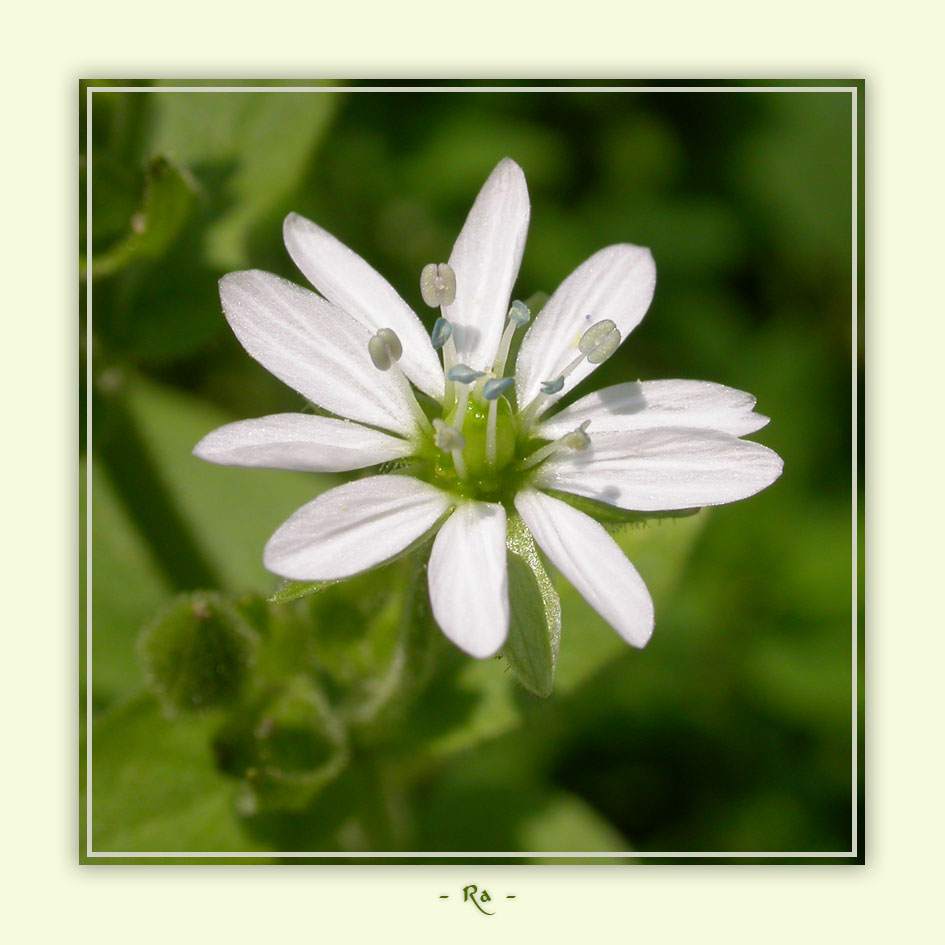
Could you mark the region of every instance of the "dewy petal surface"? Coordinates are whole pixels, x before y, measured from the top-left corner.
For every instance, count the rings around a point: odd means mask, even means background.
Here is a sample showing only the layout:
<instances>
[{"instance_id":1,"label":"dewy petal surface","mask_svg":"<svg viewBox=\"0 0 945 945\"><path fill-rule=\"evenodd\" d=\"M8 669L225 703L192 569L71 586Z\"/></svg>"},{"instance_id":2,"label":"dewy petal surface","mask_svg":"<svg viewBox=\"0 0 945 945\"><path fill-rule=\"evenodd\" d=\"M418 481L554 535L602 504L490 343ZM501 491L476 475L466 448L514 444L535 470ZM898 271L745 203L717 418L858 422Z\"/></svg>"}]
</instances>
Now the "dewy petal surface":
<instances>
[{"instance_id":1,"label":"dewy petal surface","mask_svg":"<svg viewBox=\"0 0 945 945\"><path fill-rule=\"evenodd\" d=\"M662 511L723 504L749 497L770 485L782 474L783 462L774 452L759 444L714 431L683 428L661 428L630 433L603 433L595 436L590 429L590 447L582 452L559 452L539 468L534 480L536 485L581 495L629 510Z\"/></svg>"},{"instance_id":2,"label":"dewy petal surface","mask_svg":"<svg viewBox=\"0 0 945 945\"><path fill-rule=\"evenodd\" d=\"M558 569L595 610L631 645L642 648L653 633L654 611L650 595L642 579L616 543L601 525L588 516L559 500L530 489L517 493L515 506L538 544Z\"/></svg>"},{"instance_id":3,"label":"dewy petal surface","mask_svg":"<svg viewBox=\"0 0 945 945\"><path fill-rule=\"evenodd\" d=\"M516 393L519 407L524 408L539 392L541 383L556 379L578 353L578 344L584 332L594 324L605 319L611 319L620 333L622 343L641 320L649 307L655 289L656 273L654 261L648 249L630 244L617 244L598 251L567 277L544 306L525 336L516 361ZM593 371L596 365L584 360L569 375L561 391L550 400L549 404L572 389Z\"/></svg>"},{"instance_id":4,"label":"dewy petal surface","mask_svg":"<svg viewBox=\"0 0 945 945\"><path fill-rule=\"evenodd\" d=\"M295 512L271 537L264 551L264 566L277 575L294 580L333 580L351 576L375 566L398 554L435 525L451 506L451 498L439 489L408 476L380 475L354 481L328 491Z\"/></svg>"},{"instance_id":5,"label":"dewy petal surface","mask_svg":"<svg viewBox=\"0 0 945 945\"><path fill-rule=\"evenodd\" d=\"M412 445L407 441L353 422L306 414L286 413L245 420L225 425L207 435L198 443L193 452L198 458L223 465L320 472L337 472L358 469L410 455L413 450Z\"/></svg>"},{"instance_id":6,"label":"dewy petal surface","mask_svg":"<svg viewBox=\"0 0 945 945\"><path fill-rule=\"evenodd\" d=\"M769 422L767 417L753 412L755 398L750 394L715 383L691 380L660 380L619 384L593 392L536 426L536 435L549 439L559 438L589 420L588 434L620 432L675 426L716 430L735 436L744 436L760 429Z\"/></svg>"},{"instance_id":7,"label":"dewy petal surface","mask_svg":"<svg viewBox=\"0 0 945 945\"><path fill-rule=\"evenodd\" d=\"M419 318L388 282L362 258L317 224L292 212L285 218L283 231L286 248L299 269L324 297L347 313L373 334L380 329L389 328L395 331L404 347L400 365L405 374L420 389L439 401L443 399L445 382L441 365Z\"/></svg>"},{"instance_id":8,"label":"dewy petal surface","mask_svg":"<svg viewBox=\"0 0 945 945\"><path fill-rule=\"evenodd\" d=\"M256 270L228 274L220 280L220 293L225 316L241 344L251 356L277 377L316 404L336 414L408 435L414 432L416 423L403 391L392 374L378 371L373 365L368 354L369 332L349 315L310 291L272 274Z\"/></svg>"},{"instance_id":9,"label":"dewy petal surface","mask_svg":"<svg viewBox=\"0 0 945 945\"><path fill-rule=\"evenodd\" d=\"M456 277L456 298L443 312L451 323L458 361L476 370L489 370L492 366L504 328L512 289L518 274L528 229L530 206L524 174L516 163L506 157L498 164L480 191L455 244L449 260Z\"/></svg>"},{"instance_id":10,"label":"dewy petal surface","mask_svg":"<svg viewBox=\"0 0 945 945\"><path fill-rule=\"evenodd\" d=\"M466 653L481 659L493 655L504 643L508 633L509 617L508 583L506 560L506 515L502 505L482 502L465 502L459 505L439 531L433 545L428 568L429 591L434 617L446 636Z\"/></svg>"}]
</instances>

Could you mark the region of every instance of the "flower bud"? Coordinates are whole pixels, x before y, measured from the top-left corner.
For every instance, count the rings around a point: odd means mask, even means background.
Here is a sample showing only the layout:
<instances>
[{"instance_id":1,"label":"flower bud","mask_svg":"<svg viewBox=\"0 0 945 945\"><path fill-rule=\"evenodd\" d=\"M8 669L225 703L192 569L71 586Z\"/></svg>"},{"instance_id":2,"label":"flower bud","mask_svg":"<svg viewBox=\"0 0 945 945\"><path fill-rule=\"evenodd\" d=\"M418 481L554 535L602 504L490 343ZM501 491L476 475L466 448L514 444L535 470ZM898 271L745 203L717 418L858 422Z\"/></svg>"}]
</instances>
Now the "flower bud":
<instances>
[{"instance_id":1,"label":"flower bud","mask_svg":"<svg viewBox=\"0 0 945 945\"><path fill-rule=\"evenodd\" d=\"M207 592L195 592L178 596L165 611L143 629L139 637L138 646L148 686L169 710L191 711L231 702L239 695L254 659L258 638L234 606L219 594Z\"/></svg>"}]
</instances>

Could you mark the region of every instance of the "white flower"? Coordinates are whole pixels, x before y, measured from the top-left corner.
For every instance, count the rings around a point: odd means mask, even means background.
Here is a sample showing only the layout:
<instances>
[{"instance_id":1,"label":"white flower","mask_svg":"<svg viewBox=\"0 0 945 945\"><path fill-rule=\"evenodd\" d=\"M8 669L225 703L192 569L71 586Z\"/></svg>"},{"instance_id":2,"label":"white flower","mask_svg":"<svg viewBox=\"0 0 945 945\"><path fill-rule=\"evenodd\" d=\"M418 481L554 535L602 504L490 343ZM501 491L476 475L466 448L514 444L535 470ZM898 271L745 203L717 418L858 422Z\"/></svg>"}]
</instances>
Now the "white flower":
<instances>
[{"instance_id":1,"label":"white flower","mask_svg":"<svg viewBox=\"0 0 945 945\"><path fill-rule=\"evenodd\" d=\"M317 225L293 213L285 220L284 237L289 254L320 295L261 270L230 273L219 283L224 314L243 347L268 370L332 416L283 414L229 424L209 434L194 448L196 456L220 464L329 472L363 469L396 460L394 471L362 477L322 494L293 514L274 534L263 552L266 568L285 578L304 581L342 579L382 564L436 529L427 576L433 613L446 636L473 657L488 658L505 643L509 622L506 558L506 519L515 510L545 554L605 620L630 644L643 647L653 631L653 606L644 582L602 525L547 490L594 499L625 510L670 511L727 503L747 497L775 482L783 467L777 454L743 438L768 422L753 411L754 397L714 383L681 380L624 383L589 394L549 418L546 414L620 344L644 316L654 293L655 267L649 250L625 243L601 249L571 274L545 304L522 340L513 374L506 377L506 361L515 333L530 317L522 302L509 303L527 235L529 203L524 175L515 162L505 158L484 183L446 264L426 266L420 282L424 300L443 309L430 339L414 312L371 266Z\"/></svg>"}]
</instances>

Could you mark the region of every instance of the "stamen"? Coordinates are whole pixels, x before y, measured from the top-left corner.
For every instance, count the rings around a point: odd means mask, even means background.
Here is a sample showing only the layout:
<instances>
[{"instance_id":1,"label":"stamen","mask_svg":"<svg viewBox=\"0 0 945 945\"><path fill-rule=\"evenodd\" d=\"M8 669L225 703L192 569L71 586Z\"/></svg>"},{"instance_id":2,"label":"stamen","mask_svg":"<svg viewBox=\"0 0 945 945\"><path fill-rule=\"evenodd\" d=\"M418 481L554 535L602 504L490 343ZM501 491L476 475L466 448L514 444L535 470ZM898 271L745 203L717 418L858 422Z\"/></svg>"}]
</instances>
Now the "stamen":
<instances>
[{"instance_id":1,"label":"stamen","mask_svg":"<svg viewBox=\"0 0 945 945\"><path fill-rule=\"evenodd\" d=\"M585 358L591 364L597 365L609 358L617 349L621 342L621 334L612 320L606 319L591 325L582 335L578 343L579 354L564 368L558 377L541 383L541 391L522 413L522 421L524 425L530 424L543 410L549 397L561 393L566 379Z\"/></svg>"},{"instance_id":2,"label":"stamen","mask_svg":"<svg viewBox=\"0 0 945 945\"><path fill-rule=\"evenodd\" d=\"M590 439L586 432L586 430L590 423L590 420L585 420L579 427L560 438L559 443L566 448L578 452L586 450L590 445Z\"/></svg>"},{"instance_id":3,"label":"stamen","mask_svg":"<svg viewBox=\"0 0 945 945\"><path fill-rule=\"evenodd\" d=\"M466 444L465 439L461 432L454 427L448 424L440 418L434 418L433 422L434 434L434 442L437 448L445 452L450 452L456 449L463 450Z\"/></svg>"},{"instance_id":4,"label":"stamen","mask_svg":"<svg viewBox=\"0 0 945 945\"><path fill-rule=\"evenodd\" d=\"M495 401L507 390L514 384L514 377L506 377L504 378L493 378L485 382L482 392L483 398L489 401Z\"/></svg>"},{"instance_id":5,"label":"stamen","mask_svg":"<svg viewBox=\"0 0 945 945\"><path fill-rule=\"evenodd\" d=\"M529 309L525 303L519 300L514 300L511 305L508 315L509 318L514 321L520 326L528 324L530 317L530 313Z\"/></svg>"},{"instance_id":6,"label":"stamen","mask_svg":"<svg viewBox=\"0 0 945 945\"><path fill-rule=\"evenodd\" d=\"M381 371L392 371L403 391L406 399L421 429L430 434L431 428L429 420L416 399L412 386L396 363L402 357L403 349L400 340L396 333L390 328L381 328L368 341L368 351L374 366Z\"/></svg>"},{"instance_id":7,"label":"stamen","mask_svg":"<svg viewBox=\"0 0 945 945\"><path fill-rule=\"evenodd\" d=\"M497 424L498 398L515 383L513 377L493 378L485 382L482 389L482 397L489 402L488 410L485 449L485 453L487 465L491 468L495 466L497 455Z\"/></svg>"},{"instance_id":8,"label":"stamen","mask_svg":"<svg viewBox=\"0 0 945 945\"><path fill-rule=\"evenodd\" d=\"M621 334L612 320L606 319L591 326L583 335L579 343L579 349L586 357L589 363L598 364L610 357L619 347L621 340Z\"/></svg>"},{"instance_id":9,"label":"stamen","mask_svg":"<svg viewBox=\"0 0 945 945\"><path fill-rule=\"evenodd\" d=\"M456 399L457 406L456 415L457 429L461 431L464 424L470 391L468 385L485 376L484 372L474 370L463 364L457 364L448 370L446 375L449 380L457 383L459 387Z\"/></svg>"},{"instance_id":10,"label":"stamen","mask_svg":"<svg viewBox=\"0 0 945 945\"><path fill-rule=\"evenodd\" d=\"M528 323L530 316L527 306L519 300L514 300L508 313L508 323L502 336L492 372L497 376L504 374L511 343L516 329Z\"/></svg>"},{"instance_id":11,"label":"stamen","mask_svg":"<svg viewBox=\"0 0 945 945\"><path fill-rule=\"evenodd\" d=\"M576 429L566 434L556 441L549 443L535 451L520 464L519 469L524 470L530 468L540 463L553 454L563 449L580 452L589 448L591 442L586 430L591 420L586 420Z\"/></svg>"},{"instance_id":12,"label":"stamen","mask_svg":"<svg viewBox=\"0 0 945 945\"><path fill-rule=\"evenodd\" d=\"M475 370L463 364L457 364L450 368L446 375L448 379L464 384L469 384L482 377L485 376L485 372Z\"/></svg>"},{"instance_id":13,"label":"stamen","mask_svg":"<svg viewBox=\"0 0 945 945\"><path fill-rule=\"evenodd\" d=\"M425 266L421 272L420 287L423 300L429 307L434 307L450 305L455 300L456 288L455 273L447 263L436 264L432 263Z\"/></svg>"},{"instance_id":14,"label":"stamen","mask_svg":"<svg viewBox=\"0 0 945 945\"><path fill-rule=\"evenodd\" d=\"M465 439L460 431L449 425L439 418L433 420L435 446L445 452L450 452L458 477L464 482L467 478L467 471L463 454L466 443Z\"/></svg>"},{"instance_id":15,"label":"stamen","mask_svg":"<svg viewBox=\"0 0 945 945\"><path fill-rule=\"evenodd\" d=\"M383 338L376 334L369 339L368 346L368 351L374 365L377 369L385 372L389 370L393 362L388 344Z\"/></svg>"},{"instance_id":16,"label":"stamen","mask_svg":"<svg viewBox=\"0 0 945 945\"><path fill-rule=\"evenodd\" d=\"M432 346L436 350L440 350L452 336L453 328L451 323L443 317L438 317L435 323L431 335Z\"/></svg>"},{"instance_id":17,"label":"stamen","mask_svg":"<svg viewBox=\"0 0 945 945\"><path fill-rule=\"evenodd\" d=\"M382 328L377 331L376 337L383 340L387 347L391 358L395 362L401 359L403 352L402 345L398 336L391 328Z\"/></svg>"}]
</instances>

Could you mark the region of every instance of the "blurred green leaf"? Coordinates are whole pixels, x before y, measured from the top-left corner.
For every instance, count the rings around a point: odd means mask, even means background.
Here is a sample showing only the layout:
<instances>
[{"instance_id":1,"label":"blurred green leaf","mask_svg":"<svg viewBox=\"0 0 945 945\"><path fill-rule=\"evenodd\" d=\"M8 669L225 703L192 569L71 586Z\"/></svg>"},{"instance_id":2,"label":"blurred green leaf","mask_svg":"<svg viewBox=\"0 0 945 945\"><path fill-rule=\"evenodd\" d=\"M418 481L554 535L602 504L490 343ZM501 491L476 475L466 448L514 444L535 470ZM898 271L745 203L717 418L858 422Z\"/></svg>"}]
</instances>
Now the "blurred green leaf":
<instances>
[{"instance_id":1,"label":"blurred green leaf","mask_svg":"<svg viewBox=\"0 0 945 945\"><path fill-rule=\"evenodd\" d=\"M181 514L191 527L200 546L216 564L226 589L239 592L251 590L264 593L272 587L272 578L262 566L262 549L273 531L290 513L338 481L337 477L291 472L222 467L201 461L192 455L193 446L208 432L234 419L205 402L144 378L134 378L128 385L128 405L146 442L157 471L173 495Z\"/></svg>"},{"instance_id":2,"label":"blurred green leaf","mask_svg":"<svg viewBox=\"0 0 945 945\"><path fill-rule=\"evenodd\" d=\"M118 696L129 694L139 688L142 676L135 649L135 642L140 629L166 598L171 589L142 538L116 496L108 477L94 460L92 466L91 537L92 566L91 571L92 621L91 628L93 701L102 707ZM86 522L86 464L84 459L80 465L80 496L82 521ZM83 607L80 614L84 621L87 610Z\"/></svg>"},{"instance_id":3,"label":"blurred green leaf","mask_svg":"<svg viewBox=\"0 0 945 945\"><path fill-rule=\"evenodd\" d=\"M610 822L584 800L572 793L558 789L550 793L543 806L523 816L516 831L519 849L554 852L587 852L592 853L625 852L631 849L630 844ZM622 858L602 859L595 857L593 863L625 862ZM553 857L533 857L530 862L553 861ZM569 866L582 860L569 858Z\"/></svg>"},{"instance_id":4,"label":"blurred green leaf","mask_svg":"<svg viewBox=\"0 0 945 945\"><path fill-rule=\"evenodd\" d=\"M235 785L216 770L209 746L210 734L218 721L213 716L163 717L155 698L143 695L109 712L94 725L89 783L92 794L92 848L97 852L187 852L257 850L243 830L234 811Z\"/></svg>"},{"instance_id":5,"label":"blurred green leaf","mask_svg":"<svg viewBox=\"0 0 945 945\"><path fill-rule=\"evenodd\" d=\"M509 518L507 529L507 554L510 613L509 636L502 653L518 679L531 693L546 698L552 691L561 630L561 606L553 581L525 524L517 514Z\"/></svg>"},{"instance_id":6,"label":"blurred green leaf","mask_svg":"<svg viewBox=\"0 0 945 945\"><path fill-rule=\"evenodd\" d=\"M245 622L237 609L220 595L210 592L197 592L178 596L142 630L138 646L145 672L146 682L169 710L191 711L231 702L237 697L246 680L259 642L256 634Z\"/></svg>"},{"instance_id":7,"label":"blurred green leaf","mask_svg":"<svg viewBox=\"0 0 945 945\"><path fill-rule=\"evenodd\" d=\"M548 783L523 763L523 753L514 741L506 741L463 757L462 763L451 768L431 786L418 813L422 849L442 851L487 851L586 852L602 853L627 851L631 845L611 823L577 795ZM531 862L542 862L542 858L533 858Z\"/></svg>"},{"instance_id":8,"label":"blurred green leaf","mask_svg":"<svg viewBox=\"0 0 945 945\"><path fill-rule=\"evenodd\" d=\"M304 92L266 91L240 92L162 92L153 96L154 119L151 144L155 151L168 154L192 170L198 178L214 184L214 192L224 197L226 203L219 217L206 230L206 261L225 270L249 265L248 241L252 228L273 211L299 186L314 152L327 130L339 96L334 91L315 89Z\"/></svg>"},{"instance_id":9,"label":"blurred green leaf","mask_svg":"<svg viewBox=\"0 0 945 945\"><path fill-rule=\"evenodd\" d=\"M145 175L144 191L140 209L129 219L127 234L103 252L95 252L92 259L92 276L97 279L112 275L131 263L160 257L175 240L195 206L197 190L195 182L183 171L165 157L158 156L151 159Z\"/></svg>"},{"instance_id":10,"label":"blurred green leaf","mask_svg":"<svg viewBox=\"0 0 945 945\"><path fill-rule=\"evenodd\" d=\"M696 514L678 518L659 519L639 524L625 524L612 529L613 537L644 579L654 601L658 615L682 573L694 544L710 515L703 510ZM583 599L569 584L560 589L563 615L563 637L557 672L556 691L561 694L570 693L586 683L612 659L628 653L628 646L617 634ZM646 658L644 651L636 657L642 660ZM569 626L576 628L569 634Z\"/></svg>"}]
</instances>

